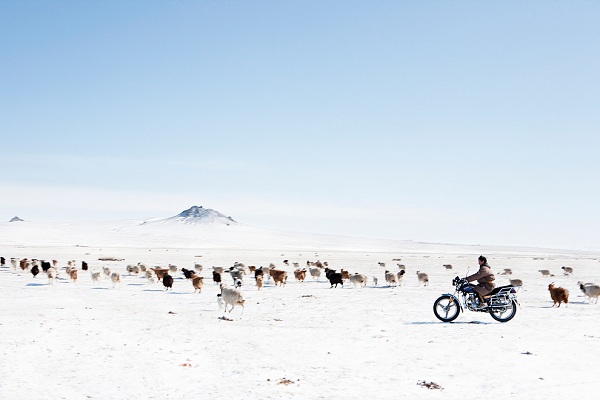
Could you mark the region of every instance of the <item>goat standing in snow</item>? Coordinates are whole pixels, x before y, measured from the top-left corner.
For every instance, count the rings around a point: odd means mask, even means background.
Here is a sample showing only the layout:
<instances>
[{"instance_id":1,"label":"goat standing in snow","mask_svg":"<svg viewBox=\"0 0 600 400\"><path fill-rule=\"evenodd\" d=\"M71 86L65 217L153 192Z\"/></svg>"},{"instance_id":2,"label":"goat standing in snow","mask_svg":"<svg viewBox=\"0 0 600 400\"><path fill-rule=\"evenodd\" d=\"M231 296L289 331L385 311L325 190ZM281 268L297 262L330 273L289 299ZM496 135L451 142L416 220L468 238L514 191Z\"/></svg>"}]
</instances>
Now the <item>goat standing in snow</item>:
<instances>
[{"instance_id":1,"label":"goat standing in snow","mask_svg":"<svg viewBox=\"0 0 600 400\"><path fill-rule=\"evenodd\" d=\"M360 285L358 286L363 287L367 286L368 277L364 274L355 273L355 274L350 276L350 282L354 284L354 286Z\"/></svg>"},{"instance_id":2,"label":"goat standing in snow","mask_svg":"<svg viewBox=\"0 0 600 400\"><path fill-rule=\"evenodd\" d=\"M600 286L595 284L587 283L586 284L580 283L579 286L585 297L590 303L592 302L592 298L595 298L595 303L598 303L598 299L600 296Z\"/></svg>"},{"instance_id":3,"label":"goat standing in snow","mask_svg":"<svg viewBox=\"0 0 600 400\"><path fill-rule=\"evenodd\" d=\"M242 312L243 314L245 300L242 293L240 289L236 288L230 288L225 286L222 284L220 285L221 291L221 297L225 305L223 310L227 310L227 306L231 304L231 309L228 310L229 314L237 304L242 307Z\"/></svg>"},{"instance_id":4,"label":"goat standing in snow","mask_svg":"<svg viewBox=\"0 0 600 400\"><path fill-rule=\"evenodd\" d=\"M553 307L557 305L557 303L559 308L561 304L563 302L568 305L568 298L569 294L568 290L561 287L556 288L552 282L548 287L551 297L554 302Z\"/></svg>"}]
</instances>

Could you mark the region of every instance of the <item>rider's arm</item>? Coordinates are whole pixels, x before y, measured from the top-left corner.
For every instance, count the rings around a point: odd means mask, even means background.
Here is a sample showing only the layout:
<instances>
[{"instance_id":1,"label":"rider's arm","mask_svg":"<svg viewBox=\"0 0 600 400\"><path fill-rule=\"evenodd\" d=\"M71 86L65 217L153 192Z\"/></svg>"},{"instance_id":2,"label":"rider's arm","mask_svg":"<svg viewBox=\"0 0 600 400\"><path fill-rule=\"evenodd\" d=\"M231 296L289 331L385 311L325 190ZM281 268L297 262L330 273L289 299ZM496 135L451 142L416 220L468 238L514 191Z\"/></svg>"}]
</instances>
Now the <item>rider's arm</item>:
<instances>
[{"instance_id":1,"label":"rider's arm","mask_svg":"<svg viewBox=\"0 0 600 400\"><path fill-rule=\"evenodd\" d=\"M479 279L487 275L487 272L482 268L480 268L476 273L469 276L465 278L468 282L471 282Z\"/></svg>"}]
</instances>

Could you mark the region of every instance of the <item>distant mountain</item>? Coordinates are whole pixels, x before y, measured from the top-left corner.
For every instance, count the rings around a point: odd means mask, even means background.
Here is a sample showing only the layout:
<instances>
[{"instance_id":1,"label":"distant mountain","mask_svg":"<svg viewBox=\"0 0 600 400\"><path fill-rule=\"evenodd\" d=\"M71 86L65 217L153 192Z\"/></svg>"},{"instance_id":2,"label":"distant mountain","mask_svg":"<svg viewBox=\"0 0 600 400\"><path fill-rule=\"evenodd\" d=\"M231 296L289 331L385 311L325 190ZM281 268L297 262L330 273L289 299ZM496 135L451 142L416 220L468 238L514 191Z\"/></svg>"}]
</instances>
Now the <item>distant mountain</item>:
<instances>
[{"instance_id":1,"label":"distant mountain","mask_svg":"<svg viewBox=\"0 0 600 400\"><path fill-rule=\"evenodd\" d=\"M170 218L157 218L144 221L139 220L50 222L27 221L23 223L0 222L0 248L7 246L18 248L30 246L46 246L89 247L117 249L127 248L136 249L188 249L212 251L228 249L233 252L262 250L278 254L293 252L312 254L318 252L355 252L378 253L377 260L384 252L391 258L405 254L457 254L470 256L480 254L509 254L524 256L545 254L557 259L572 254L591 259L598 259L598 250L590 251L460 244L425 243L406 240L396 240L304 233L258 228L239 223L217 211L202 207L194 206ZM18 217L13 221L23 221Z\"/></svg>"},{"instance_id":2,"label":"distant mountain","mask_svg":"<svg viewBox=\"0 0 600 400\"><path fill-rule=\"evenodd\" d=\"M17 216L13 217L9 222L12 222L25 221Z\"/></svg>"},{"instance_id":3,"label":"distant mountain","mask_svg":"<svg viewBox=\"0 0 600 400\"><path fill-rule=\"evenodd\" d=\"M239 223L230 217L212 209L201 207L203 206L193 206L190 208L183 211L177 215L169 218L149 221L144 222L144 224L151 223L169 223L200 224L236 225Z\"/></svg>"}]
</instances>

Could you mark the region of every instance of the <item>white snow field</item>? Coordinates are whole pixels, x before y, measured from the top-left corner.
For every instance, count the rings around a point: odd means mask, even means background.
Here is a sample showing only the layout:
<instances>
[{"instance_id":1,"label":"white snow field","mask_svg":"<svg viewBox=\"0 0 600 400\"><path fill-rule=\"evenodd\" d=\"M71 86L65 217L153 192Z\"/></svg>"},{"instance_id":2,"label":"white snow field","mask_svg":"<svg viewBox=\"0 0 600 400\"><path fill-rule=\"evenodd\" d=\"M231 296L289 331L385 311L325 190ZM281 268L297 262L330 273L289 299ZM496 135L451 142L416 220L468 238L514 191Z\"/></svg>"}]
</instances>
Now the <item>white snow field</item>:
<instances>
[{"instance_id":1,"label":"white snow field","mask_svg":"<svg viewBox=\"0 0 600 400\"><path fill-rule=\"evenodd\" d=\"M9 399L458 399L494 398L547 399L597 398L600 388L600 306L585 299L576 282L600 282L600 254L582 251L437 244L278 232L247 227L228 218L193 216L159 220L61 223L0 222L0 254L7 262L0 270L0 398ZM512 321L499 324L487 314L465 311L454 323L442 323L433 316L432 304L440 294L453 291L452 277L474 272L479 254L487 256L499 284L508 284L508 276L499 274L506 268L512 268L512 277L525 281L518 294L521 307ZM236 262L258 267L272 263L290 274L286 286L276 286L270 281L258 292L252 273L244 278L245 307L226 313L217 306L218 285L212 282L211 266L231 267ZM174 288L166 292L161 282L151 283L141 274L127 274L127 264L167 267L171 264L192 270L195 263L203 264L204 287L199 295L181 272L174 273ZM348 283L332 289L324 277L298 282L293 279L294 261L302 267L319 260L334 268L367 274L369 282L364 289ZM52 285L42 272L35 278L29 271L11 267L10 258L59 260L59 280ZM569 304L553 309L547 286L552 282L571 291ZM105 267L122 274L122 282L114 288L109 278L94 284L90 272ZM398 271L398 263L405 265L407 273L400 287L387 287L383 271ZM68 260L77 260L79 279L72 283L65 271ZM420 286L415 275L417 270L429 273L430 286ZM572 276L563 276L563 265L574 268ZM555 277L542 277L540 269L548 269ZM90 271L81 271L81 260L88 262ZM224 274L223 281L231 285L232 280ZM123 259L119 261L100 261L107 258Z\"/></svg>"}]
</instances>

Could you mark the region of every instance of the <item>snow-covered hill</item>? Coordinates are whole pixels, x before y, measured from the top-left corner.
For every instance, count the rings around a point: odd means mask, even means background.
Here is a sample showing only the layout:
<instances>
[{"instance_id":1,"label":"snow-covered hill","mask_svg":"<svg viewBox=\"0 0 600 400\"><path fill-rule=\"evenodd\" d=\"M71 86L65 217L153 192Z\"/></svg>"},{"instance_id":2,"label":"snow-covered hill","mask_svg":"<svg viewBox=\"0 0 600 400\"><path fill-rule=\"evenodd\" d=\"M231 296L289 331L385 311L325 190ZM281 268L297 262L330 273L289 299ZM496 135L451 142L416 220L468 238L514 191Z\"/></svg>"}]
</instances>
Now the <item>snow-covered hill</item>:
<instances>
[{"instance_id":1,"label":"snow-covered hill","mask_svg":"<svg viewBox=\"0 0 600 400\"><path fill-rule=\"evenodd\" d=\"M200 224L223 225L229 226L238 224L235 220L217 211L199 206L193 206L190 208L183 211L177 215L169 218L144 221L144 224L168 224L172 223L185 224L193 224L195 225Z\"/></svg>"},{"instance_id":2,"label":"snow-covered hill","mask_svg":"<svg viewBox=\"0 0 600 400\"><path fill-rule=\"evenodd\" d=\"M304 251L323 251L327 250L361 252L408 253L459 253L463 254L486 253L519 254L578 254L582 257L593 257L597 252L483 245L423 243L409 240L394 240L292 232L281 230L269 230L245 225L217 211L200 206L193 206L172 217L140 220L55 222L46 222L24 221L0 223L0 245L11 246L46 246L117 247L145 248L158 247L201 249L227 249L269 250L275 252Z\"/></svg>"}]
</instances>

